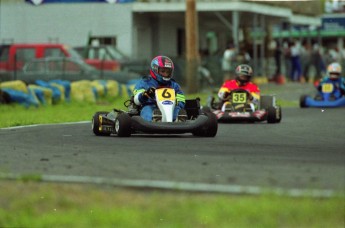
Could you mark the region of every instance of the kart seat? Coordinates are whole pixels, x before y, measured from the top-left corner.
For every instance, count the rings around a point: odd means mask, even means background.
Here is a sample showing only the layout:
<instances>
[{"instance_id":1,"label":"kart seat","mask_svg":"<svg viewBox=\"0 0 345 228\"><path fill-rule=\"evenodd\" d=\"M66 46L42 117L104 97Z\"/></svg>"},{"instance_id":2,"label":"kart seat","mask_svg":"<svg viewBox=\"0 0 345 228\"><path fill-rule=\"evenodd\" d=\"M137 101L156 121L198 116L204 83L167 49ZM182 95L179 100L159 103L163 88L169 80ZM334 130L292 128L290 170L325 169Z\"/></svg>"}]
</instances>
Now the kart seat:
<instances>
[{"instance_id":1,"label":"kart seat","mask_svg":"<svg viewBox=\"0 0 345 228\"><path fill-rule=\"evenodd\" d=\"M186 99L185 102L185 109L187 113L188 119L192 119L197 118L197 117L200 113L199 114L200 106L200 99L196 98L198 99Z\"/></svg>"}]
</instances>

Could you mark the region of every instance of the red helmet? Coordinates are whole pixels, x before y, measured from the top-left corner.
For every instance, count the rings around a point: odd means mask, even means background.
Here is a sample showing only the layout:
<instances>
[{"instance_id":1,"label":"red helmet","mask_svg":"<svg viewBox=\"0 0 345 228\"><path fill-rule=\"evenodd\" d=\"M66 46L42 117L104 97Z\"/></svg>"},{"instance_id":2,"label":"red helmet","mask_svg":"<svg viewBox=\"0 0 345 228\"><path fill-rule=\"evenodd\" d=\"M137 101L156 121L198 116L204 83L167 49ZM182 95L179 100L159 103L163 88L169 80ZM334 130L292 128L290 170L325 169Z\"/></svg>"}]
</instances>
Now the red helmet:
<instances>
[{"instance_id":1,"label":"red helmet","mask_svg":"<svg viewBox=\"0 0 345 228\"><path fill-rule=\"evenodd\" d=\"M165 84L167 84L173 76L174 66L173 62L172 61L169 57L163 56L156 56L151 62L150 70L150 74L152 78L153 78L160 83ZM166 76L159 74L159 70L160 68L164 68L164 69L168 70L169 74Z\"/></svg>"}]
</instances>

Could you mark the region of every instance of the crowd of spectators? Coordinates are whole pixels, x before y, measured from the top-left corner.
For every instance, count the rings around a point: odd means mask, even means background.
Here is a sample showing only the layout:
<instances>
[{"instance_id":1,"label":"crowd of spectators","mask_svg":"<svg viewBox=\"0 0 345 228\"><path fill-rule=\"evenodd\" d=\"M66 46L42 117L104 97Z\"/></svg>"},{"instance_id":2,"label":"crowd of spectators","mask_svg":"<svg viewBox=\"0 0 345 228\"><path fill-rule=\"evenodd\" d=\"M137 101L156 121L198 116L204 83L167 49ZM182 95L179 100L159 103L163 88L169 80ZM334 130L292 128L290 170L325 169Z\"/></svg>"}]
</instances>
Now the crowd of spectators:
<instances>
[{"instance_id":1,"label":"crowd of spectators","mask_svg":"<svg viewBox=\"0 0 345 228\"><path fill-rule=\"evenodd\" d=\"M271 81L279 82L283 77L283 81L287 81L304 83L307 82L312 83L326 76L326 69L328 65L334 62L338 62L342 67L343 71L341 76L345 76L345 47L339 48L340 44L336 42L330 43L325 43L325 46L319 43L315 40L310 40L291 39L287 40L274 40L265 55L265 62L266 66L263 65L260 58L262 56L258 53L257 65L254 74L257 76L265 76ZM221 59L222 81L234 78L234 73L235 67L239 64L248 64L255 68L252 45L242 45L238 48L235 47L233 43L229 43L227 47L221 55Z\"/></svg>"},{"instance_id":2,"label":"crowd of spectators","mask_svg":"<svg viewBox=\"0 0 345 228\"><path fill-rule=\"evenodd\" d=\"M310 82L318 80L323 77L326 73L326 68L330 63L337 62L341 64L344 68L345 62L345 49L340 49L336 47L324 47L316 42L301 42L297 40L291 41L285 41L281 44L276 41L275 49L274 51L275 67L276 69L273 78L275 78L283 74L287 80L295 82ZM282 66L284 66L284 73L282 70Z\"/></svg>"}]
</instances>

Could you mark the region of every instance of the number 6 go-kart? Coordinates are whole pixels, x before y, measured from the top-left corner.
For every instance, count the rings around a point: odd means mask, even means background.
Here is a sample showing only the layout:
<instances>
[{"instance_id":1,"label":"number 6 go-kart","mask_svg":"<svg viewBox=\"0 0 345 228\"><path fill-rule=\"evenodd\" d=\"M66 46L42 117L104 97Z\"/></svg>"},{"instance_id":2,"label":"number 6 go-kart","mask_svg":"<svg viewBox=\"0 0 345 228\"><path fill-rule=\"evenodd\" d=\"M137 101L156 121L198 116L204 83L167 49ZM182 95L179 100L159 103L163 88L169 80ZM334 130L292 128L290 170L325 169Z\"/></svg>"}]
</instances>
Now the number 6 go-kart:
<instances>
[{"instance_id":1,"label":"number 6 go-kart","mask_svg":"<svg viewBox=\"0 0 345 228\"><path fill-rule=\"evenodd\" d=\"M216 116L212 113L205 113L201 111L199 99L194 99L186 100L185 109L187 115L184 115L184 120L173 122L173 113L176 102L175 90L171 88L160 88L155 90L155 97L158 109L153 111L153 118L152 122L146 121L140 115L141 107L134 104L133 95L130 100L127 100L124 104L128 109L128 111L114 109L110 112L96 112L92 119L92 129L94 134L98 136L110 136L111 134L115 134L120 137L128 137L136 133L159 134L176 134L191 133L195 136L206 137L212 137L216 136L218 128Z\"/></svg>"},{"instance_id":2,"label":"number 6 go-kart","mask_svg":"<svg viewBox=\"0 0 345 228\"><path fill-rule=\"evenodd\" d=\"M209 97L207 107L203 107L204 111L208 111L213 113L217 116L218 122L256 122L267 121L267 123L280 123L282 118L282 111L280 106L276 105L274 96L266 95L261 95L259 107L255 111L251 106L249 101L251 96L249 92L243 89L237 89L231 91L229 95L229 103L222 109L222 102L214 102L215 98L212 96Z\"/></svg>"},{"instance_id":3,"label":"number 6 go-kart","mask_svg":"<svg viewBox=\"0 0 345 228\"><path fill-rule=\"evenodd\" d=\"M331 83L323 83L321 86L319 93L313 98L307 95L302 95L300 98L300 106L301 108L314 107L319 107L323 108L332 107L345 107L345 97L341 95L341 93L340 89L335 86Z\"/></svg>"}]
</instances>

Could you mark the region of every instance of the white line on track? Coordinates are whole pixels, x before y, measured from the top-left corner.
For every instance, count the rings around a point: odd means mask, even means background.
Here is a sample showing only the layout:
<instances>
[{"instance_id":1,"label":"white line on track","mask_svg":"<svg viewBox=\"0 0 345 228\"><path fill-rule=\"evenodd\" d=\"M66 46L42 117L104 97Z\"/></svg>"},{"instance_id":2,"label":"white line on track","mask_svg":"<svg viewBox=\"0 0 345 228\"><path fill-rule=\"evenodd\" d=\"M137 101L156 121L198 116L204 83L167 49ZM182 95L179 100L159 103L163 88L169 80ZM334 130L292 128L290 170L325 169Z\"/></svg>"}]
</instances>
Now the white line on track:
<instances>
[{"instance_id":1,"label":"white line on track","mask_svg":"<svg viewBox=\"0 0 345 228\"><path fill-rule=\"evenodd\" d=\"M10 127L4 128L0 128L0 130L5 130L18 129L32 127L44 126L61 125L69 125L76 124L91 123L91 121L81 121L77 122L73 122L57 123L41 124L26 125Z\"/></svg>"},{"instance_id":2,"label":"white line on track","mask_svg":"<svg viewBox=\"0 0 345 228\"><path fill-rule=\"evenodd\" d=\"M78 183L81 184L100 184L111 185L121 187L143 188L147 188L167 190L199 192L227 193L230 194L240 194L259 195L265 193L269 193L294 197L310 197L327 198L337 195L333 190L299 189L294 189L272 188L269 189L255 186L226 185L201 183L179 182L166 181L144 180L138 180L118 179L102 177L74 176L48 175L40 175L40 181L51 182ZM0 173L0 179L20 179L25 177L25 175L9 174Z\"/></svg>"}]
</instances>

